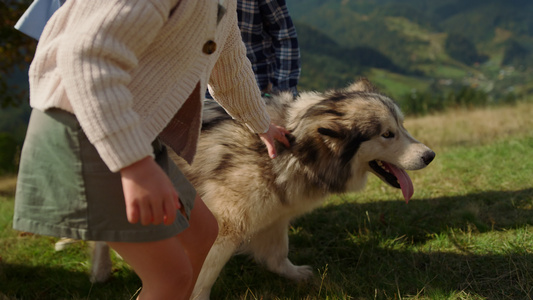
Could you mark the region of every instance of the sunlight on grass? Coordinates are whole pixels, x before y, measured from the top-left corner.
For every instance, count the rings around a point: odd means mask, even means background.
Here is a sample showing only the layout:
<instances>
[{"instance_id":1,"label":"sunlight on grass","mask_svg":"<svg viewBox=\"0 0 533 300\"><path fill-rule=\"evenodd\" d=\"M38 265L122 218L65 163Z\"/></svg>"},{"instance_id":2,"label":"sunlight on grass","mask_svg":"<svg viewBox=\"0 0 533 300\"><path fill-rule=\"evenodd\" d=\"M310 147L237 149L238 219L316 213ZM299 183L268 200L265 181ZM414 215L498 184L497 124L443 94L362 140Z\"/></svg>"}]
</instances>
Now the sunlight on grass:
<instances>
[{"instance_id":1,"label":"sunlight on grass","mask_svg":"<svg viewBox=\"0 0 533 300\"><path fill-rule=\"evenodd\" d=\"M290 245L289 258L297 265L310 264L316 276L307 282L294 283L269 272L245 256L236 256L227 264L213 289L213 299L488 299L529 299L533 297L533 160L529 159L533 153L533 103L519 103L514 106L468 110L452 110L439 115L406 119L405 126L415 137L431 146L437 153L435 161L423 171L409 171L415 190L414 198L406 205L399 190L390 187L371 174L364 192L331 196L322 207L294 221L289 229ZM85 241L63 252L54 252L55 238L22 234L11 229L13 207L14 177L0 178L0 299L26 299L132 299L140 286L138 278L124 262L114 257L113 280L104 284L93 285L88 282L89 256Z\"/></svg>"}]
</instances>

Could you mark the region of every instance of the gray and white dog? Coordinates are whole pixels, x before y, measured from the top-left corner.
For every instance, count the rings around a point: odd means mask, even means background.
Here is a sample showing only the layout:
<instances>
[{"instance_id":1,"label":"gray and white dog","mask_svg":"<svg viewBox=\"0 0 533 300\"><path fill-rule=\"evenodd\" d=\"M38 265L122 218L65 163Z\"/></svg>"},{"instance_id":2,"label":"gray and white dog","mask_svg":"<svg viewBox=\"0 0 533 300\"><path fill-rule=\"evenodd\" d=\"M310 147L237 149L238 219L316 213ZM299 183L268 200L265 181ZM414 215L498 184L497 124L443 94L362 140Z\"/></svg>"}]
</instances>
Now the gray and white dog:
<instances>
[{"instance_id":1,"label":"gray and white dog","mask_svg":"<svg viewBox=\"0 0 533 300\"><path fill-rule=\"evenodd\" d=\"M394 101L378 92L366 79L361 79L345 89L330 91L324 93L304 92L295 101L291 93L276 95L265 100L273 122L290 130L290 149L278 144L276 159L270 159L264 146L257 135L252 133L246 126L235 121L215 102L205 102L202 132L195 161L190 166L176 156L172 157L194 185L206 204L216 217L220 229L218 237L205 262L193 293L193 299L209 299L211 288L225 264L236 253L251 255L269 270L287 278L298 281L307 279L313 274L310 266L295 266L288 260L288 228L291 220L320 206L329 195L360 190L365 186L368 173L372 173L391 186L401 189L406 202L412 197L414 191L412 183L405 170L417 170L425 167L435 158L435 152L412 137L403 126L403 115ZM93 267L92 279L105 278L111 269ZM98 262L107 258L101 254L97 260L93 259L93 266L98 266ZM97 249L102 247L106 247L104 243L97 243Z\"/></svg>"}]
</instances>

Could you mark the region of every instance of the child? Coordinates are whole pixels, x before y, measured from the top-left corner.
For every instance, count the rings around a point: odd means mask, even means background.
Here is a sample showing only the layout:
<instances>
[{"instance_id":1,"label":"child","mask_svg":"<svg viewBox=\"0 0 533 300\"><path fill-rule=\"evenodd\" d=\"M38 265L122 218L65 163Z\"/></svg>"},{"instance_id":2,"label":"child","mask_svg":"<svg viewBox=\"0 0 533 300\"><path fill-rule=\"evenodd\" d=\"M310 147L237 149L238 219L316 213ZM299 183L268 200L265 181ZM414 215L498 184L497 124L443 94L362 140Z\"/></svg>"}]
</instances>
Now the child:
<instances>
[{"instance_id":1,"label":"child","mask_svg":"<svg viewBox=\"0 0 533 300\"><path fill-rule=\"evenodd\" d=\"M243 122L265 142L269 156L275 157L274 139L290 146L285 138L286 130L270 123L238 30L235 1L193 0L95 0L87 1L69 0L54 13L44 29L30 71L30 103L33 109L22 154L16 194L14 228L40 234L80 239L105 241L129 263L142 280L143 288L138 299L188 299L205 258L217 234L217 222L188 181L167 156L165 144L189 162L193 159L200 127L202 99L209 81L211 95L237 120Z\"/></svg>"}]
</instances>

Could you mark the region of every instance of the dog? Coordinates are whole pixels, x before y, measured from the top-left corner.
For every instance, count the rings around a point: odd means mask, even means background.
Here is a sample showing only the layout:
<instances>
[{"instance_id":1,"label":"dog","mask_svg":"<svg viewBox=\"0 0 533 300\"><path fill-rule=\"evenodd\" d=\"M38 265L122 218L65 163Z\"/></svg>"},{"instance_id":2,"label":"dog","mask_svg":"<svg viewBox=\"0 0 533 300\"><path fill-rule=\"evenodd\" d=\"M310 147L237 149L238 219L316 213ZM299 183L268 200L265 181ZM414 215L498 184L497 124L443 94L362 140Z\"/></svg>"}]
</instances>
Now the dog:
<instances>
[{"instance_id":1,"label":"dog","mask_svg":"<svg viewBox=\"0 0 533 300\"><path fill-rule=\"evenodd\" d=\"M397 104L388 97L382 94L367 79L361 79L346 88L322 93L314 92L303 92L295 100L290 93L276 95L265 99L272 122L289 130L290 149L277 143L277 158L271 159L259 137L242 124L235 121L214 101L204 103L202 127L197 153L193 164L189 165L174 154L172 158L193 184L218 221L219 234L205 261L193 293L193 299L209 299L211 289L223 267L234 254L245 254L250 255L269 270L282 276L297 281L305 280L313 275L311 266L294 266L288 258L288 228L291 220L320 206L329 195L361 190L365 186L368 174L372 173L392 187L401 190L406 202L413 196L414 188L406 170L418 170L426 167L436 157L434 152L411 136L403 126L403 116Z\"/></svg>"}]
</instances>

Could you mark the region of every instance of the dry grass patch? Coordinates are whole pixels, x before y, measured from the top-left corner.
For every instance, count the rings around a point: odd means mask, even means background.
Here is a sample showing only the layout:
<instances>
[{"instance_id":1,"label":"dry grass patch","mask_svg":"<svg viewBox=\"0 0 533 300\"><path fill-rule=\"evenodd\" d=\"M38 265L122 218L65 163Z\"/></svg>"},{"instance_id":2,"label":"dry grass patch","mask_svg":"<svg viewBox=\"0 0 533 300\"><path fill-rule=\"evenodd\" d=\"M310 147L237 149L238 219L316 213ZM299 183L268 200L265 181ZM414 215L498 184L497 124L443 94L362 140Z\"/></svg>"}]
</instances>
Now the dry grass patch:
<instances>
[{"instance_id":1,"label":"dry grass patch","mask_svg":"<svg viewBox=\"0 0 533 300\"><path fill-rule=\"evenodd\" d=\"M522 102L513 106L499 107L492 107L469 110L465 109L450 110L441 114L415 118L406 118L405 125L412 135L432 148L437 150L454 146L469 146L482 145L507 139L512 136L514 138L519 138L532 135L530 128L533 128L533 102Z\"/></svg>"},{"instance_id":2,"label":"dry grass patch","mask_svg":"<svg viewBox=\"0 0 533 300\"><path fill-rule=\"evenodd\" d=\"M13 176L6 176L0 177L0 196L14 196L16 187L16 176L12 175Z\"/></svg>"}]
</instances>

